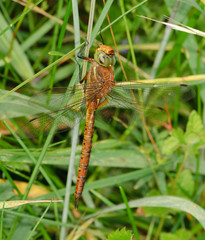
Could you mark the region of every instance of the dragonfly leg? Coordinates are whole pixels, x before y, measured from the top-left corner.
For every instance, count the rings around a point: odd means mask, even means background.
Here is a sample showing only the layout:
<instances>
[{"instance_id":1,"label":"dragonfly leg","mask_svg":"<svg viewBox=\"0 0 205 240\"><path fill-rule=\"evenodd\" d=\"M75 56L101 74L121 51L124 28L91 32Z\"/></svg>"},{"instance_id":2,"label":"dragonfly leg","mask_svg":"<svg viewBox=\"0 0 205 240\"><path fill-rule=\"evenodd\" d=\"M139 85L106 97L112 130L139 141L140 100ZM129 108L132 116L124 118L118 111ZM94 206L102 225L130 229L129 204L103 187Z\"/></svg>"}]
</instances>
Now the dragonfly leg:
<instances>
[{"instance_id":1,"label":"dragonfly leg","mask_svg":"<svg viewBox=\"0 0 205 240\"><path fill-rule=\"evenodd\" d=\"M75 59L75 60L78 66L79 70L79 82L81 83L82 80L81 79L82 73L81 66L76 56Z\"/></svg>"},{"instance_id":2,"label":"dragonfly leg","mask_svg":"<svg viewBox=\"0 0 205 240\"><path fill-rule=\"evenodd\" d=\"M78 54L78 58L83 59L83 60L92 62L95 61L93 58L89 58L81 55L80 57Z\"/></svg>"},{"instance_id":3,"label":"dragonfly leg","mask_svg":"<svg viewBox=\"0 0 205 240\"><path fill-rule=\"evenodd\" d=\"M84 60L92 62L93 61L95 60L93 58L89 58L82 55L84 50L85 50L85 47L90 43L86 40L85 44L83 45L78 54L77 57Z\"/></svg>"},{"instance_id":4,"label":"dragonfly leg","mask_svg":"<svg viewBox=\"0 0 205 240\"><path fill-rule=\"evenodd\" d=\"M80 50L77 56L77 57L86 61L90 61L90 62L94 61L94 59L86 57L82 55L85 48L89 43L87 40L86 41ZM81 67L76 57L76 61L79 67L79 82L82 83L87 77L87 73L86 75L81 81L82 72Z\"/></svg>"},{"instance_id":5,"label":"dragonfly leg","mask_svg":"<svg viewBox=\"0 0 205 240\"><path fill-rule=\"evenodd\" d=\"M88 75L89 72L88 71L82 80L80 80L80 83L82 83L87 79Z\"/></svg>"},{"instance_id":6,"label":"dragonfly leg","mask_svg":"<svg viewBox=\"0 0 205 240\"><path fill-rule=\"evenodd\" d=\"M87 39L81 48L78 53L78 58L80 55L81 57L83 52L85 49L87 45L88 47L89 41L88 43Z\"/></svg>"},{"instance_id":7,"label":"dragonfly leg","mask_svg":"<svg viewBox=\"0 0 205 240\"><path fill-rule=\"evenodd\" d=\"M103 106L108 102L107 97L105 100L98 105L98 109L99 108Z\"/></svg>"}]
</instances>

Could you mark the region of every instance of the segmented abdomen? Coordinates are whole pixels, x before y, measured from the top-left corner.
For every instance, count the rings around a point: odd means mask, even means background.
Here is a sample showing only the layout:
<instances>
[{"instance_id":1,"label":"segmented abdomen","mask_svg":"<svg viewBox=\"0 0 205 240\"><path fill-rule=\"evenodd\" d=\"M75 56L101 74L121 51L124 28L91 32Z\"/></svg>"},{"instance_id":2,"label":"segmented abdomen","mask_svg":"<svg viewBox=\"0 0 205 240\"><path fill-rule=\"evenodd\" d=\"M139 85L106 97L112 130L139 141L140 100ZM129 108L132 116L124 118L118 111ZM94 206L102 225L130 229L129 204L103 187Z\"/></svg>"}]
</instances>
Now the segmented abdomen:
<instances>
[{"instance_id":1,"label":"segmented abdomen","mask_svg":"<svg viewBox=\"0 0 205 240\"><path fill-rule=\"evenodd\" d=\"M97 106L96 102L90 102L87 108L86 117L86 121L84 135L82 150L81 157L79 165L77 180L75 192L75 208L79 207L78 206L79 200L81 197L83 190L86 177L87 173L88 165L89 163L92 146L92 142L94 130L95 114L96 108L97 110Z\"/></svg>"}]
</instances>

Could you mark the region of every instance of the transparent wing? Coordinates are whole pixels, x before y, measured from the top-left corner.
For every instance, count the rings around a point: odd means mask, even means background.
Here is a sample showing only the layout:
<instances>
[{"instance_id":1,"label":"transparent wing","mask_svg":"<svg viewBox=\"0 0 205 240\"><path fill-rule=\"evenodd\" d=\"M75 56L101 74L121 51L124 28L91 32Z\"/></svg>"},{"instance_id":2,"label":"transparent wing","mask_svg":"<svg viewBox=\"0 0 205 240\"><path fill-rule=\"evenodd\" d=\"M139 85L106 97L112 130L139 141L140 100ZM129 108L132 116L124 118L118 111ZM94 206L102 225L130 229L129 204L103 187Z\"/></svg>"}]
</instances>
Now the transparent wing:
<instances>
[{"instance_id":1,"label":"transparent wing","mask_svg":"<svg viewBox=\"0 0 205 240\"><path fill-rule=\"evenodd\" d=\"M80 85L68 89L64 88L59 88L47 89L41 93L31 97L29 103L32 107L37 109L38 116L32 118L24 124L21 124L21 127L16 131L17 135L21 138L38 138L40 134L46 135L53 124L56 120L57 131L65 131L68 127L73 128L76 117L79 121L85 116L86 112L86 104L94 98L101 90L98 84L98 88L95 87L95 84L92 84L92 86L86 85L86 87L84 88ZM85 94L85 90L86 88L86 97Z\"/></svg>"},{"instance_id":2,"label":"transparent wing","mask_svg":"<svg viewBox=\"0 0 205 240\"><path fill-rule=\"evenodd\" d=\"M177 111L179 115L183 116L187 115L189 111L186 105L180 105L185 102L179 100L182 99L186 101L190 100L195 96L195 91L193 87L182 85L174 85L176 86L169 87L134 89L135 90L125 88L122 86L115 86L112 91L107 97L108 101L108 104L104 106L103 112L103 116L110 116L106 121L107 124L109 119L112 121L115 120L121 124L119 125L129 126L134 121L138 121L140 118L139 112L141 112L146 119L150 122L155 124L158 123L161 125L168 123L170 117L172 117ZM147 90L150 90L149 96L146 101L142 101L143 97ZM176 100L176 103L179 96L178 105L174 105ZM118 107L119 111L113 111ZM175 106L177 106L177 110L176 111ZM134 93L132 94L130 90Z\"/></svg>"},{"instance_id":3,"label":"transparent wing","mask_svg":"<svg viewBox=\"0 0 205 240\"><path fill-rule=\"evenodd\" d=\"M167 104L171 103L173 107L173 100L178 96L185 101L187 101L193 98L195 94L194 88L186 85L180 85L176 84L171 87L167 86L157 88L151 87L140 89L141 88L135 89L130 89L122 85L115 86L112 91L108 96L108 103L110 107L118 107L128 109L133 109L138 111L138 105L141 111L145 112L149 111L154 112L159 109L163 110L165 102L163 101L165 100ZM148 98L145 97L148 96Z\"/></svg>"},{"instance_id":4,"label":"transparent wing","mask_svg":"<svg viewBox=\"0 0 205 240\"><path fill-rule=\"evenodd\" d=\"M99 88L99 83L92 83L92 85L87 84L83 88L81 84L71 88L60 88L48 89L39 94L31 97L29 104L36 108L39 115L25 123L17 130L17 134L22 138L28 137L30 138L37 137L41 134L46 135L51 127L54 121L57 121L57 131L65 131L68 127L72 128L77 117L80 121L86 114L86 104L91 101L101 92L102 88ZM149 87L141 89L136 88L132 89L131 85L126 86L118 84L118 85L114 87L107 97L108 102L102 109L108 108L107 112L109 111L109 108L119 108L124 110L122 111L133 110L136 112L141 111L146 115L155 114L155 115L164 111L165 112L164 104L165 105L164 99L173 107L173 98L179 94L183 101L185 98L190 99L194 94L193 88L185 85L181 85L177 84L171 87L167 86L160 86L159 88ZM149 101L143 102L142 101L144 93L146 96L146 91L149 91ZM103 110L103 114L110 116L111 115ZM133 90L134 97L133 96L130 90ZM84 94L86 89L86 95Z\"/></svg>"}]
</instances>

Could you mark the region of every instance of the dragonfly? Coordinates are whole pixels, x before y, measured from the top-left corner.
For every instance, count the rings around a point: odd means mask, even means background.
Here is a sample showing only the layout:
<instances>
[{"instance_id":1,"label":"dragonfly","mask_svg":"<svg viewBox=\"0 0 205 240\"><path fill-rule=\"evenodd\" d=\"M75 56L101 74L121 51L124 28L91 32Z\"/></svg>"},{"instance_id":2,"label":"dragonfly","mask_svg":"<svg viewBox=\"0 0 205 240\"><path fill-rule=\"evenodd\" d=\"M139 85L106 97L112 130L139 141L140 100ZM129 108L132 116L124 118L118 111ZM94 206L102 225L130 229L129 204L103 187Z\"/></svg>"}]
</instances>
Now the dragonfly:
<instances>
[{"instance_id":1,"label":"dragonfly","mask_svg":"<svg viewBox=\"0 0 205 240\"><path fill-rule=\"evenodd\" d=\"M28 131L29 126L33 127L34 134L28 133L35 137L43 130L44 131L48 130L57 118L59 128L64 128L65 125L72 125L72 123L77 118L81 119L86 114L85 126L82 149L78 171L76 187L74 195L75 197L75 208L78 208L80 197L81 199L84 187L91 155L96 111L100 108L102 108L106 105L112 106L116 105L125 108L137 110L136 103L136 99L134 100L130 93L130 89L133 89L134 85L138 90L138 84L127 84L125 88L123 87L123 83L116 85L114 77L114 67L116 60L114 48L106 45L102 44L97 47L93 58L89 58L82 56L77 56L91 63L89 70L79 85L66 89L67 99L59 109L59 103L61 105L64 94L61 93L52 95L48 102L44 95L42 95L43 97L32 98L32 102L40 107L40 111L48 111L32 119L22 127L20 129L17 133L21 135ZM44 92L54 91L51 89L49 89ZM61 89L57 87L57 91Z\"/></svg>"},{"instance_id":2,"label":"dragonfly","mask_svg":"<svg viewBox=\"0 0 205 240\"><path fill-rule=\"evenodd\" d=\"M109 46L101 44L96 50L93 58L88 58L79 54L78 57L84 60L91 62L91 66L85 77L81 80L81 84L86 81L85 87L80 86L79 90L75 87L68 89L67 94L69 96L64 107L56 110L52 110L49 112L41 115L32 119L20 128L16 133L22 138L24 138L24 133L30 131L29 126L34 126L33 132L29 132L30 137L37 137L42 130L48 130L51 126L54 120L55 119L59 120L58 125L70 125L70 122L74 122L74 119L82 117L80 116L86 114L84 136L83 138L82 151L78 171L76 187L74 195L75 197L75 208L78 208L79 200L81 198L87 174L89 161L91 156L93 133L94 133L95 113L97 109L103 107L108 101L108 95L115 85L114 76L114 65L116 61L114 49ZM62 100L62 94L54 94L54 97L47 101L44 95L39 95L37 94L31 101L33 105L38 104L43 109L51 107L54 105L58 105ZM52 91L52 89L48 89L43 92L46 93ZM61 88L57 88L56 91L61 91ZM65 91L64 87L63 91Z\"/></svg>"},{"instance_id":3,"label":"dragonfly","mask_svg":"<svg viewBox=\"0 0 205 240\"><path fill-rule=\"evenodd\" d=\"M83 81L87 80L88 85L94 85L98 89L97 94L93 88L93 94L91 90L85 92L86 99L89 99L90 94L94 96L86 102L86 109L87 107L86 116L86 120L82 150L79 166L76 186L75 193L75 206L77 209L83 190L84 186L88 168L92 146L92 141L94 130L95 114L96 110L106 104L108 100L107 100L106 96L110 93L115 84L114 77L114 65L116 61L114 51L114 49L109 46L103 45L99 45L95 52L94 58L89 58L83 57L81 58L85 60L91 62L90 69L84 78Z\"/></svg>"}]
</instances>

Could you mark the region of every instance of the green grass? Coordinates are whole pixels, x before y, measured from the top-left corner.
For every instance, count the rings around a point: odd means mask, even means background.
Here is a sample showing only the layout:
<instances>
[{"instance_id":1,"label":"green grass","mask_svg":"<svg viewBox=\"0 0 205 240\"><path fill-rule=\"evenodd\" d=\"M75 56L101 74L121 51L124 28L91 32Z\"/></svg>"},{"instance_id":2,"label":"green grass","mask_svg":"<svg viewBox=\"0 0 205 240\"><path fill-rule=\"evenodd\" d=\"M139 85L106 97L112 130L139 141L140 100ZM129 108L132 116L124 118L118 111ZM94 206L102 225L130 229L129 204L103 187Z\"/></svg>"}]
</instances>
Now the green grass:
<instances>
[{"instance_id":1,"label":"green grass","mask_svg":"<svg viewBox=\"0 0 205 240\"><path fill-rule=\"evenodd\" d=\"M184 239L194 239L199 240L204 238L205 218L204 177L205 173L204 154L205 137L203 108L204 108L205 59L204 44L204 6L202 1L179 1L175 5L174 1L113 1L90 3L82 0L79 6L73 1L36 1L32 8L24 6L12 1L0 1L0 120L0 166L1 170L0 197L1 218L0 239L65 239L66 235L70 239L130 239L130 234L139 239ZM38 93L49 87L57 87L58 96L47 91L46 99L50 99L50 108L57 109L62 100L66 102L69 96L62 94L62 90L77 84L79 80L79 71L74 56L88 38L89 45L85 51L92 57L97 46L101 41L99 34L100 28L105 43L117 50L110 31L111 25L120 55L115 66L116 96L121 99L120 103L114 100L105 106L96 117L95 129L90 163L82 200L79 205L78 211L74 209L74 196L76 175L80 158L84 128L84 117L74 134L73 141L71 128L64 132L55 131L59 122L55 121L46 135L40 130L37 138L19 138L16 134L16 130L36 114L48 112L47 106L32 103L44 96ZM155 22L139 16L147 17L160 21L165 21L164 15L173 17L178 22L194 29L170 30L159 22ZM131 89L140 105L143 114L138 114L138 108L133 102ZM73 96L74 101L82 95L79 89ZM49 199L63 201L47 203ZM81 72L86 73L86 64ZM83 67L84 61L77 60ZM107 12L111 23L107 22ZM196 30L203 31L198 35ZM79 145L75 146L77 140Z\"/></svg>"}]
</instances>

